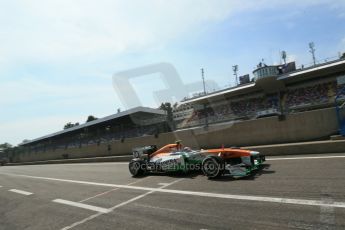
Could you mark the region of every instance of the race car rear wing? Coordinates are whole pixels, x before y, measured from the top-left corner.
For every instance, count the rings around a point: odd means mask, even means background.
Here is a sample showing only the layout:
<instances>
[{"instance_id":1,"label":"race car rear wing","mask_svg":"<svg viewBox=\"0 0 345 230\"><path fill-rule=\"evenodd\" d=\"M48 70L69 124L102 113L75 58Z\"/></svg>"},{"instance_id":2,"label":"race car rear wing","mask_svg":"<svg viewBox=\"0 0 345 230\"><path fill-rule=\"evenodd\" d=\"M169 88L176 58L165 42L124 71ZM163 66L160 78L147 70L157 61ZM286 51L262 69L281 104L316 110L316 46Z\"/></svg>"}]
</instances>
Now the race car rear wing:
<instances>
[{"instance_id":1,"label":"race car rear wing","mask_svg":"<svg viewBox=\"0 0 345 230\"><path fill-rule=\"evenodd\" d=\"M157 146L155 145L150 145L148 146L133 148L132 153L133 153L133 157L136 158L141 158L145 156L149 156L153 153L157 151Z\"/></svg>"}]
</instances>

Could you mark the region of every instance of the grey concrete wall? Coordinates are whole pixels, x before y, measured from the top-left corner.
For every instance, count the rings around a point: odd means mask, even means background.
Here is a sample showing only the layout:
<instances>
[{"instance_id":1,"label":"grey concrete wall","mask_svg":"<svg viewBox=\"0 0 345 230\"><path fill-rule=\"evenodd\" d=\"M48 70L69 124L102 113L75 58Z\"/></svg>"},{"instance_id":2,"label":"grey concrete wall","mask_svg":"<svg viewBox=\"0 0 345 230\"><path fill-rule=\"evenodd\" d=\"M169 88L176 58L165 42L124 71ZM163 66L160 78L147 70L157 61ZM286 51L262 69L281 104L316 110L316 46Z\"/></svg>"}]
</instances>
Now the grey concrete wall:
<instances>
[{"instance_id":1,"label":"grey concrete wall","mask_svg":"<svg viewBox=\"0 0 345 230\"><path fill-rule=\"evenodd\" d=\"M271 117L242 122L238 122L229 127L223 126L218 127L216 126L209 129L209 132L203 132L200 130L196 130L195 133L201 132L197 136L198 142L207 147L213 147L220 146L223 144L240 146L257 145L274 144L281 143L298 142L314 140L322 138L326 138L337 132L338 128L338 122L337 124L335 109L323 109L319 110L306 112L287 115L285 120L279 121L278 117Z\"/></svg>"},{"instance_id":2,"label":"grey concrete wall","mask_svg":"<svg viewBox=\"0 0 345 230\"><path fill-rule=\"evenodd\" d=\"M245 147L243 148L258 151L263 154L267 156L287 155L308 154L318 154L331 153L335 153L339 154L340 153L345 154L345 140L340 140L332 141L319 141L311 142L297 143L281 144L273 145L255 146Z\"/></svg>"},{"instance_id":3,"label":"grey concrete wall","mask_svg":"<svg viewBox=\"0 0 345 230\"><path fill-rule=\"evenodd\" d=\"M263 118L254 120L214 125L207 128L198 128L167 133L160 134L157 139L153 136L149 136L127 139L123 142L117 141L110 142L111 150L108 150L108 144L84 146L82 148L60 149L53 151L30 153L23 154L17 157L18 162L47 160L62 159L64 154L68 154L70 158L98 157L130 154L133 147L155 144L160 147L168 143L172 143L177 139L183 140L184 145L194 148L208 148L219 147L223 144L228 147L231 146L247 146L299 142L308 141L327 137L337 132L338 126L334 107L327 109L317 110L287 115L285 120L280 120L276 117ZM288 150L284 149L284 153Z\"/></svg>"}]
</instances>

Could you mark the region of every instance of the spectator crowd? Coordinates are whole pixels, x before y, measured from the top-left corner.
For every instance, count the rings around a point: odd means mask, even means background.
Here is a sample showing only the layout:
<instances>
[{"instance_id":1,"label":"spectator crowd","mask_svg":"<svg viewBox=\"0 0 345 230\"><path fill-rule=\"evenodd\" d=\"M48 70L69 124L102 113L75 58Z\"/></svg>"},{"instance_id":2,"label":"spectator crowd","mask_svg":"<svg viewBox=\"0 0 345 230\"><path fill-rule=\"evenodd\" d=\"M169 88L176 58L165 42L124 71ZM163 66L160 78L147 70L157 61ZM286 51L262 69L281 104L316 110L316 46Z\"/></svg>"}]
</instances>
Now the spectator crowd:
<instances>
[{"instance_id":1,"label":"spectator crowd","mask_svg":"<svg viewBox=\"0 0 345 230\"><path fill-rule=\"evenodd\" d=\"M219 102L212 104L208 104L205 109L188 109L188 114L185 113L185 119L176 120L177 128L182 128L205 124L206 122L211 123L241 119L255 119L264 111L268 111L266 115L276 115L282 113L287 113L299 111L303 111L320 107L334 106L334 98L345 86L345 85L338 85L336 81L314 84L311 83L303 86L287 88L287 90L278 95L278 93L269 95L250 95L240 98ZM339 95L345 99L345 93ZM189 105L188 108L193 107L193 105Z\"/></svg>"}]
</instances>

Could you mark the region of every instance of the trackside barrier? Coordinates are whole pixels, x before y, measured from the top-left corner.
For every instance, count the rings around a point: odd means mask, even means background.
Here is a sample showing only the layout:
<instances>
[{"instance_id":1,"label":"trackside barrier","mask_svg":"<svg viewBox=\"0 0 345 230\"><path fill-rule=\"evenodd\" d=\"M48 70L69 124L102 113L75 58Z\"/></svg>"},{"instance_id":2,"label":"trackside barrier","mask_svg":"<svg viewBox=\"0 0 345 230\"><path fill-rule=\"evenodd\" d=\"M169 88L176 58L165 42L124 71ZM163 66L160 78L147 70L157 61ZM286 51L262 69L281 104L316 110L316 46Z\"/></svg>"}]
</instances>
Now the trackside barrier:
<instances>
[{"instance_id":1,"label":"trackside barrier","mask_svg":"<svg viewBox=\"0 0 345 230\"><path fill-rule=\"evenodd\" d=\"M252 146L244 147L242 148L258 151L263 154L267 156L290 155L314 154L337 153L345 153L345 140L338 140L336 141L326 141L306 142L300 143L282 144L274 145Z\"/></svg>"},{"instance_id":2,"label":"trackside barrier","mask_svg":"<svg viewBox=\"0 0 345 230\"><path fill-rule=\"evenodd\" d=\"M291 155L314 154L339 153L345 153L345 140L336 140L332 141L325 141L305 142L301 143L279 144L273 145L253 146L241 147L247 149L258 151L263 154L267 156ZM102 162L129 162L133 155L124 155L122 156L99 157L87 158L67 159L57 160L37 161L33 162L13 163L7 165L23 165L46 164L56 164L79 163Z\"/></svg>"},{"instance_id":3,"label":"trackside barrier","mask_svg":"<svg viewBox=\"0 0 345 230\"><path fill-rule=\"evenodd\" d=\"M131 158L132 160L132 155L125 155L121 156L101 157L84 158L70 159L55 160L39 161L26 162L18 163L13 163L5 164L9 166L22 165L27 165L46 164L60 164L79 163L83 163L102 162L129 162Z\"/></svg>"}]
</instances>

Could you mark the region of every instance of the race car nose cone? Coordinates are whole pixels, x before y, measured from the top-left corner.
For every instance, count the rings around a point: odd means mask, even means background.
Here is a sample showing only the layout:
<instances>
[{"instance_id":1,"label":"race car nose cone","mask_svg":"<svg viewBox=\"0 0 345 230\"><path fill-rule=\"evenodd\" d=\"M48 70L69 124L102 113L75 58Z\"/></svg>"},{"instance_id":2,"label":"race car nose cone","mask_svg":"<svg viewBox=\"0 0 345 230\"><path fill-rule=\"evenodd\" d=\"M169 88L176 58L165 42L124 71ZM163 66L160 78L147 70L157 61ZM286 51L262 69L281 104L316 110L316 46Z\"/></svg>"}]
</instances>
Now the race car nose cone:
<instances>
[{"instance_id":1,"label":"race car nose cone","mask_svg":"<svg viewBox=\"0 0 345 230\"><path fill-rule=\"evenodd\" d=\"M256 151L250 151L250 154L253 155L258 155L260 153Z\"/></svg>"}]
</instances>

